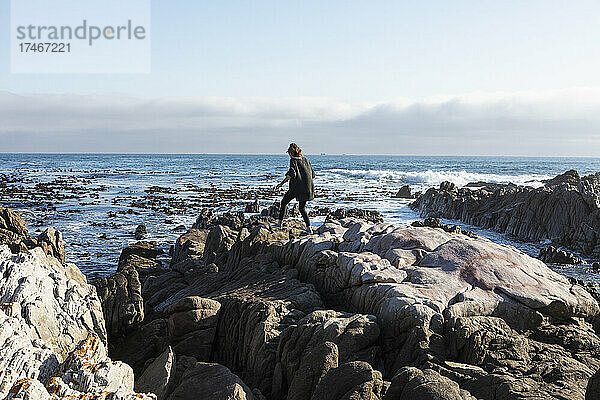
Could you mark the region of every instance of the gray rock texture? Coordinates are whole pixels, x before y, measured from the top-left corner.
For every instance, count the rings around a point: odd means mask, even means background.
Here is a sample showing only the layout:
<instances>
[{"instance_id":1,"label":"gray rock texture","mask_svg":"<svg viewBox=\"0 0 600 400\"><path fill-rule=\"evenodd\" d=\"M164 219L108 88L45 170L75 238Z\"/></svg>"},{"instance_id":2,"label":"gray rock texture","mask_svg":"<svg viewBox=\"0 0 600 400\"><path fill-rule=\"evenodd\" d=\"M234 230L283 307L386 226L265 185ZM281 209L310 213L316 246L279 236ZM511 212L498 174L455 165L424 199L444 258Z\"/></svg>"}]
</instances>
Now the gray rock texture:
<instances>
[{"instance_id":1,"label":"gray rock texture","mask_svg":"<svg viewBox=\"0 0 600 400\"><path fill-rule=\"evenodd\" d=\"M105 352L106 334L100 303L94 287L88 284L78 268L72 264L63 264L55 258L46 254L42 248L38 247L26 253L12 254L8 246L0 246L0 332L0 399L34 399L93 398L109 392L114 400L155 399L154 395L138 395L133 390L134 375L130 367L123 363L110 361Z\"/></svg>"},{"instance_id":2,"label":"gray rock texture","mask_svg":"<svg viewBox=\"0 0 600 400\"><path fill-rule=\"evenodd\" d=\"M404 227L357 218L362 213L341 213L340 220L331 218L312 235L306 235L292 223L280 230L261 224L260 220L240 220L229 216L201 215L195 225L209 234L188 233L178 241L177 260L170 269L149 274L142 288L145 316L142 326L128 335L119 350L128 353L137 372L149 368L170 344L176 357L173 390L166 398L186 398L211 383L215 398L264 398L270 400L368 399L377 400L420 398L469 400L584 399L589 380L600 367L600 340L591 323L600 313L599 304L587 290L548 268L542 261L529 257L518 250L450 228ZM154 345L135 345L151 335ZM214 225L216 220L225 221L228 225ZM186 262L194 267L178 268ZM458 190L448 184L446 190Z\"/></svg>"}]
</instances>

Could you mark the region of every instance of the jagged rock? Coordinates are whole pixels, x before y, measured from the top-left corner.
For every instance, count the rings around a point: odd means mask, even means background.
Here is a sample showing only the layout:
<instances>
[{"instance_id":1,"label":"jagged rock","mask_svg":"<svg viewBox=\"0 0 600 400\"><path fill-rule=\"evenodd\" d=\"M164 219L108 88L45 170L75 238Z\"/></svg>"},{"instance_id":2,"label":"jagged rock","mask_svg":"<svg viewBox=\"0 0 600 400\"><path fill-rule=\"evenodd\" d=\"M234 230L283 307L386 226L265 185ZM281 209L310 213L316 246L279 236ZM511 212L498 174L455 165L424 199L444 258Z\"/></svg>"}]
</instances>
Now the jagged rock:
<instances>
[{"instance_id":1,"label":"jagged rock","mask_svg":"<svg viewBox=\"0 0 600 400\"><path fill-rule=\"evenodd\" d=\"M0 282L0 299L9 307L20 307L20 314L26 317L26 321L36 333L36 337L44 341L58 354L65 355L91 332L95 332L105 342L106 335L100 302L93 287L87 284L85 277L74 264L62 265L55 259L46 255L41 248L36 248L27 253L12 255L7 246L0 246L0 274L3 278Z\"/></svg>"},{"instance_id":2,"label":"jagged rock","mask_svg":"<svg viewBox=\"0 0 600 400\"><path fill-rule=\"evenodd\" d=\"M262 226L237 232L222 228L213 228L215 240L210 247L220 249L223 261L217 268L189 270L184 274L173 271L158 277L149 278L144 290L151 315L166 315L173 304L189 296L198 296L218 301L221 305L211 359L236 372L251 387L256 387L270 400L279 400L311 391L317 375L321 380L314 387L313 397L329 394L378 399L385 389L380 371L390 379L406 365L436 372L442 379L428 372L426 382L436 381L445 386L448 379L460 386L460 396L493 400L497 394L516 399L554 398L565 392L567 397L582 400L588 379L600 365L600 355L598 339L587 321L600 314L599 305L585 289L552 271L543 263L509 246L495 244L488 240L428 227L400 227L383 223L375 224L347 218L340 220L329 220L316 235L294 236L291 229L272 229ZM316 352L327 342L336 344L339 354L338 368L330 368L321 378L321 373L330 363L318 358L333 351ZM311 381L301 381L306 370ZM347 310L344 314L327 308ZM336 390L327 394L325 386Z\"/></svg>"},{"instance_id":3,"label":"jagged rock","mask_svg":"<svg viewBox=\"0 0 600 400\"><path fill-rule=\"evenodd\" d=\"M259 213L260 211L260 205L258 200L253 201L255 202L246 205L245 209L245 213Z\"/></svg>"},{"instance_id":4,"label":"jagged rock","mask_svg":"<svg viewBox=\"0 0 600 400\"><path fill-rule=\"evenodd\" d=\"M583 263L583 260L576 256L572 253L562 250L560 250L552 246L548 246L541 249L538 258L546 263L563 264L578 264Z\"/></svg>"},{"instance_id":5,"label":"jagged rock","mask_svg":"<svg viewBox=\"0 0 600 400\"><path fill-rule=\"evenodd\" d=\"M340 400L345 399L368 400L379 400L383 384L382 377L380 372L375 370L366 362L357 361L341 364L339 367L330 369L320 381L315 390L311 400Z\"/></svg>"},{"instance_id":6,"label":"jagged rock","mask_svg":"<svg viewBox=\"0 0 600 400\"><path fill-rule=\"evenodd\" d=\"M220 303L214 300L203 298L196 296L192 296L181 299L169 307L168 311L170 315L169 320L169 337L176 353L182 355L192 356L201 361L206 361L210 359L213 343L215 336L218 323L218 314L221 307Z\"/></svg>"},{"instance_id":7,"label":"jagged rock","mask_svg":"<svg viewBox=\"0 0 600 400\"><path fill-rule=\"evenodd\" d=\"M108 357L103 343L96 337L89 337L83 340L55 372L57 376L50 380L49 391L59 396L65 396L72 393L63 393L63 388L82 393L99 394L103 392L114 392L124 397L133 393L134 379L133 371L127 364L117 361L113 362ZM65 384L65 388L61 383Z\"/></svg>"},{"instance_id":8,"label":"jagged rock","mask_svg":"<svg viewBox=\"0 0 600 400\"><path fill-rule=\"evenodd\" d=\"M280 207L281 205L280 201L275 201L272 205L267 208L262 210L261 216L265 217L269 217L277 219L279 218ZM291 218L295 218L300 216L299 208L297 203L290 207L289 204L284 213L284 219Z\"/></svg>"},{"instance_id":9,"label":"jagged rock","mask_svg":"<svg viewBox=\"0 0 600 400\"><path fill-rule=\"evenodd\" d=\"M195 260L200 260L202 257L204 252L205 244L209 231L205 229L190 229L176 240L173 252L171 263L172 268L177 263L190 259Z\"/></svg>"},{"instance_id":10,"label":"jagged rock","mask_svg":"<svg viewBox=\"0 0 600 400\"><path fill-rule=\"evenodd\" d=\"M0 297L3 302L0 309L0 399L50 399L52 395L77 398L99 396L102 392L111 391L115 400L154 399L154 395L139 395L133 392L133 372L126 364L109 360L105 351L106 333L99 300L93 287L87 284L85 278L74 264L61 264L56 258L47 256L41 248L36 248L27 253L13 255L7 246L0 246Z\"/></svg>"},{"instance_id":11,"label":"jagged rock","mask_svg":"<svg viewBox=\"0 0 600 400\"><path fill-rule=\"evenodd\" d=\"M176 357L170 346L148 366L140 377L135 381L135 391L152 393L156 394L158 400L164 400L172 389L175 382L174 377L176 362Z\"/></svg>"},{"instance_id":12,"label":"jagged rock","mask_svg":"<svg viewBox=\"0 0 600 400\"><path fill-rule=\"evenodd\" d=\"M200 392L204 398L214 400L254 400L253 392L235 375L227 368L219 364L198 362L194 367L187 370L183 375L181 382L168 398L170 400L196 400Z\"/></svg>"},{"instance_id":13,"label":"jagged rock","mask_svg":"<svg viewBox=\"0 0 600 400\"><path fill-rule=\"evenodd\" d=\"M464 234L464 235L475 238L477 235L471 231L463 231L460 227L456 225L452 225L442 224L439 218L428 217L423 221L414 221L410 226L419 227L429 227L442 229L447 232L452 233Z\"/></svg>"},{"instance_id":14,"label":"jagged rock","mask_svg":"<svg viewBox=\"0 0 600 400\"><path fill-rule=\"evenodd\" d=\"M39 235L37 239L37 243L44 251L47 255L51 255L57 259L62 263L64 263L66 258L63 241L63 237L61 232L57 231L53 228L49 226L43 233Z\"/></svg>"},{"instance_id":15,"label":"jagged rock","mask_svg":"<svg viewBox=\"0 0 600 400\"><path fill-rule=\"evenodd\" d=\"M454 183L447 181L445 181L440 184L440 190L443 191L453 192L457 191L458 188L457 187Z\"/></svg>"},{"instance_id":16,"label":"jagged rock","mask_svg":"<svg viewBox=\"0 0 600 400\"><path fill-rule=\"evenodd\" d=\"M194 229L207 229L209 230L215 226L219 225L226 226L233 230L238 230L242 228L245 222L244 213L240 212L234 213L226 212L222 214L216 214L210 209L203 209L198 217L192 227Z\"/></svg>"},{"instance_id":17,"label":"jagged rock","mask_svg":"<svg viewBox=\"0 0 600 400\"><path fill-rule=\"evenodd\" d=\"M406 185L403 185L394 196L396 198L413 199L414 197L411 192L410 186Z\"/></svg>"},{"instance_id":18,"label":"jagged rock","mask_svg":"<svg viewBox=\"0 0 600 400\"><path fill-rule=\"evenodd\" d=\"M400 370L392 380L389 388L383 400L476 400L468 392L461 390L458 384L434 371L430 369L420 370L413 367L405 367Z\"/></svg>"},{"instance_id":19,"label":"jagged rock","mask_svg":"<svg viewBox=\"0 0 600 400\"><path fill-rule=\"evenodd\" d=\"M134 231L134 236L136 240L142 240L147 234L147 230L146 226L142 224L137 226L135 232Z\"/></svg>"},{"instance_id":20,"label":"jagged rock","mask_svg":"<svg viewBox=\"0 0 600 400\"><path fill-rule=\"evenodd\" d=\"M138 274L140 282L143 284L149 275L160 274L167 271L157 259L158 256L164 253L163 250L156 248L156 242L151 242L141 241L123 249L120 255L117 268L117 273L129 268L135 269Z\"/></svg>"},{"instance_id":21,"label":"jagged rock","mask_svg":"<svg viewBox=\"0 0 600 400\"><path fill-rule=\"evenodd\" d=\"M600 173L581 177L574 171L570 171L547 182L544 186L537 188L502 185L493 189L486 187L474 190L464 188L459 189L452 185L442 184L439 189L431 188L409 206L425 217L440 217L460 220L465 223L506 233L522 240L539 242L545 240L550 240L555 244L594 258L600 258Z\"/></svg>"},{"instance_id":22,"label":"jagged rock","mask_svg":"<svg viewBox=\"0 0 600 400\"><path fill-rule=\"evenodd\" d=\"M545 181L543 181L546 187L550 187L557 186L565 184L572 185L578 185L581 181L581 177L576 170L570 170L553 178Z\"/></svg>"},{"instance_id":23,"label":"jagged rock","mask_svg":"<svg viewBox=\"0 0 600 400\"><path fill-rule=\"evenodd\" d=\"M290 384L287 400L299 400L310 399L316 387L329 370L338 367L338 348L333 342L324 342L308 349L310 350L302 360Z\"/></svg>"},{"instance_id":24,"label":"jagged rock","mask_svg":"<svg viewBox=\"0 0 600 400\"><path fill-rule=\"evenodd\" d=\"M105 278L100 278L90 282L96 287L98 295L101 301L106 327L111 343L136 327L144 320L144 308L140 282L137 270L133 268L128 267Z\"/></svg>"},{"instance_id":25,"label":"jagged rock","mask_svg":"<svg viewBox=\"0 0 600 400\"><path fill-rule=\"evenodd\" d=\"M208 208L203 208L200 213L192 227L192 229L211 229L214 225L212 221L215 215L213 210Z\"/></svg>"},{"instance_id":26,"label":"jagged rock","mask_svg":"<svg viewBox=\"0 0 600 400\"><path fill-rule=\"evenodd\" d=\"M227 262L227 258L234 243L237 241L238 233L227 226L221 225L215 225L210 231L206 239L203 258L206 264L213 263L219 266L225 265Z\"/></svg>"},{"instance_id":27,"label":"jagged rock","mask_svg":"<svg viewBox=\"0 0 600 400\"><path fill-rule=\"evenodd\" d=\"M338 209L328 214L325 221L334 220L340 220L350 218L360 219L368 222L377 223L383 222L383 218L378 211L370 210L366 210L355 208L349 209Z\"/></svg>"},{"instance_id":28,"label":"jagged rock","mask_svg":"<svg viewBox=\"0 0 600 400\"><path fill-rule=\"evenodd\" d=\"M339 362L354 361L358 360L376 364L380 356L380 349L377 343L380 333L379 327L374 317L365 315L338 312L329 310L316 310L284 330L281 334L277 355L277 362L281 365L282 381L281 387L276 388L276 392L288 393L288 399L310 398L310 396L302 397L301 393L312 393L318 381L326 371L321 370L331 368L333 356L324 357L330 353L335 355L335 368ZM315 368L321 361L326 362L321 369ZM316 348L323 349L317 352ZM286 383L290 385L288 390Z\"/></svg>"},{"instance_id":29,"label":"jagged rock","mask_svg":"<svg viewBox=\"0 0 600 400\"><path fill-rule=\"evenodd\" d=\"M28 237L28 230L25 222L19 213L10 209L4 207L0 207L0 245L5 244L9 244L23 240Z\"/></svg>"}]
</instances>

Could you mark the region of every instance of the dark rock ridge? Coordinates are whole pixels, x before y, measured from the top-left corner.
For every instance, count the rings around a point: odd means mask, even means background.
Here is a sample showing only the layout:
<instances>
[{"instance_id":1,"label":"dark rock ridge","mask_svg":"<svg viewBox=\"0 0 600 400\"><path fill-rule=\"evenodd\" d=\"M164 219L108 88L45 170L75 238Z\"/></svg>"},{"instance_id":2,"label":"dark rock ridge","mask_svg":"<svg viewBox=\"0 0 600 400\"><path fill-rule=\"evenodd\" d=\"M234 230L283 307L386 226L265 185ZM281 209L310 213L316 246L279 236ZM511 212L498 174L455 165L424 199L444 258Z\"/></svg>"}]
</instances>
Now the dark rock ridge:
<instances>
[{"instance_id":1,"label":"dark rock ridge","mask_svg":"<svg viewBox=\"0 0 600 400\"><path fill-rule=\"evenodd\" d=\"M420 213L422 217L436 217L457 219L469 224L495 230L528 241L551 240L555 246L565 247L593 258L600 258L600 173L582 177L575 171L569 171L545 182L544 186L538 188L520 187L513 185L484 184L477 189L458 188L453 183L443 182L438 189L430 188L409 206Z\"/></svg>"},{"instance_id":2,"label":"dark rock ridge","mask_svg":"<svg viewBox=\"0 0 600 400\"><path fill-rule=\"evenodd\" d=\"M354 218L328 219L314 235L305 235L300 221L289 220L283 229L274 229L255 219L201 215L193 228L174 244L171 269L153 270L141 279L144 319L115 345L110 356L130 363L142 379L143 387L167 399L184 399L201 390L218 399L318 400L473 399L584 399L589 378L600 368L600 339L590 323L600 312L597 301L583 288L549 269L544 263L508 246L493 243L486 239L445 231L443 227L402 227ZM369 212L350 212L371 219ZM589 392L598 386L591 380Z\"/></svg>"},{"instance_id":3,"label":"dark rock ridge","mask_svg":"<svg viewBox=\"0 0 600 400\"><path fill-rule=\"evenodd\" d=\"M538 258L543 261L547 263L562 264L579 264L583 263L583 260L572 253L567 251L558 249L553 246L548 246L541 249Z\"/></svg>"},{"instance_id":4,"label":"dark rock ridge","mask_svg":"<svg viewBox=\"0 0 600 400\"><path fill-rule=\"evenodd\" d=\"M396 198L413 199L414 197L409 186L407 185L403 185L394 196Z\"/></svg>"}]
</instances>

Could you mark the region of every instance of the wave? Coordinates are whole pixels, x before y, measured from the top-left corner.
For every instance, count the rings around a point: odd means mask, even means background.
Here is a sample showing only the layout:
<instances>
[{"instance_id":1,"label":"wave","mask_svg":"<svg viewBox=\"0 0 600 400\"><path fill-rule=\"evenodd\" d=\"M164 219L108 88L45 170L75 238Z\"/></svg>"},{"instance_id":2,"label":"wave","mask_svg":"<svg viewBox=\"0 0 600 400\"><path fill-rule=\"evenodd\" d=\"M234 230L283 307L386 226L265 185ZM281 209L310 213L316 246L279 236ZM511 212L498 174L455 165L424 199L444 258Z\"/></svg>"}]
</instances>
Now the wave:
<instances>
[{"instance_id":1,"label":"wave","mask_svg":"<svg viewBox=\"0 0 600 400\"><path fill-rule=\"evenodd\" d=\"M445 181L449 181L454 183L459 186L463 186L471 182L506 183L511 183L524 186L531 186L536 187L542 185L542 180L549 179L553 176L537 174L529 174L507 175L476 173L463 170L459 171L431 170L421 171L374 170L334 169L329 169L320 172L330 173L335 175L370 180L387 181L397 183L403 183L411 185L426 186L436 186Z\"/></svg>"}]
</instances>

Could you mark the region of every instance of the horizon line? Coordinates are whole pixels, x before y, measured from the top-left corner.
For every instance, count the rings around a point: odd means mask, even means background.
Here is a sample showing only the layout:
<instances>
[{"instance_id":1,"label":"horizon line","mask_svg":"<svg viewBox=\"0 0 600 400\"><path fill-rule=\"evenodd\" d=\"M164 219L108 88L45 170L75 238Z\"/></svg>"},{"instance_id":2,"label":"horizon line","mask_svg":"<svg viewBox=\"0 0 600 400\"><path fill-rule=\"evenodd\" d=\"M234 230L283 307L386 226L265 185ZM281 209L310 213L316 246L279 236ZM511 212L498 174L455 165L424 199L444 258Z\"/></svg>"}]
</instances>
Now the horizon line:
<instances>
[{"instance_id":1,"label":"horizon line","mask_svg":"<svg viewBox=\"0 0 600 400\"><path fill-rule=\"evenodd\" d=\"M596 156L580 155L515 155L469 154L465 155L449 154L404 154L382 153L306 153L307 156L380 156L403 157L504 157L508 158L512 157L527 158L589 158L594 159L600 157ZM286 153L229 153L225 152L221 153L217 152L206 153L186 152L144 152L140 153L132 152L81 152L75 151L73 152L67 151L65 152L0 152L0 155L222 155L241 156L245 155L266 156L286 156Z\"/></svg>"}]
</instances>

